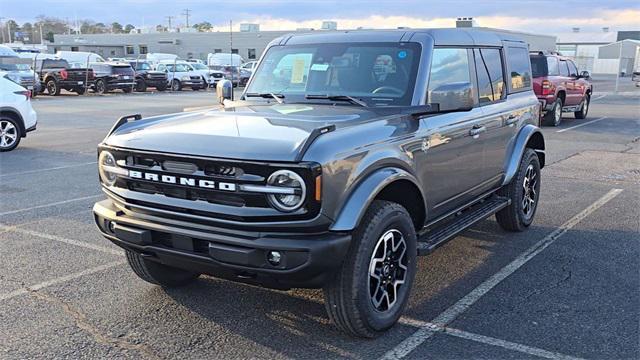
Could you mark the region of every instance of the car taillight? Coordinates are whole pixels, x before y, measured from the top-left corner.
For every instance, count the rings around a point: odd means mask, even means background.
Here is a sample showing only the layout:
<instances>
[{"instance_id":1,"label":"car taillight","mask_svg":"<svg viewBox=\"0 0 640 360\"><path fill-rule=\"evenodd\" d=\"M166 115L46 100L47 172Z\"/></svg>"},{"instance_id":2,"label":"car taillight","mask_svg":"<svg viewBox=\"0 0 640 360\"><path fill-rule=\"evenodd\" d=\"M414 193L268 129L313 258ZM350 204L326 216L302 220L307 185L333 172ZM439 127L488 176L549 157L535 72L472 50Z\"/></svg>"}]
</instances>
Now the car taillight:
<instances>
[{"instance_id":1,"label":"car taillight","mask_svg":"<svg viewBox=\"0 0 640 360\"><path fill-rule=\"evenodd\" d=\"M547 95L552 94L553 90L553 85L550 81L546 80L543 80L541 84L542 94L543 95Z\"/></svg>"},{"instance_id":2,"label":"car taillight","mask_svg":"<svg viewBox=\"0 0 640 360\"><path fill-rule=\"evenodd\" d=\"M64 69L63 69L60 71L60 75L63 80L66 80L68 77L68 72Z\"/></svg>"},{"instance_id":3,"label":"car taillight","mask_svg":"<svg viewBox=\"0 0 640 360\"><path fill-rule=\"evenodd\" d=\"M17 95L22 95L26 97L26 100L29 100L32 96L32 95L31 91L30 91L26 90L28 91L17 91L13 93Z\"/></svg>"}]
</instances>

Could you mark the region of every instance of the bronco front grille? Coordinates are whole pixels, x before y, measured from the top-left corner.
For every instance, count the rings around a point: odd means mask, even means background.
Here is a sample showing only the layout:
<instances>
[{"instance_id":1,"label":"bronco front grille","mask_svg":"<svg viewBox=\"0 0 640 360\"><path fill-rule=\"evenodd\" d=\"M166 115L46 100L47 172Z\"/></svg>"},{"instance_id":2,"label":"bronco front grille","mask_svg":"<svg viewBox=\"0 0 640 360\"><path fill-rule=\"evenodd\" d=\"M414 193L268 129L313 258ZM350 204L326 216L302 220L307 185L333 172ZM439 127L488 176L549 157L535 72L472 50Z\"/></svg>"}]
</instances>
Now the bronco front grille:
<instances>
[{"instance_id":1,"label":"bronco front grille","mask_svg":"<svg viewBox=\"0 0 640 360\"><path fill-rule=\"evenodd\" d=\"M315 176L320 173L319 166L307 163L299 164L274 164L193 157L116 149L109 148L119 167L137 172L137 177L121 176L116 180L115 189L123 189L136 193L152 195L162 195L168 199L179 199L200 203L192 209L186 208L182 200L180 207L172 208L171 201L162 201L154 196L155 205L146 200L145 206L166 210L207 216L201 204L207 203L237 209L232 211L220 212L220 206L216 206L208 216L213 216L236 221L263 221L268 214L282 217L311 218L319 212L320 204L315 199L312 193L308 192L306 205L294 214L279 213L271 206L266 194L242 190L244 185L264 186L270 174L275 171L287 168L296 172L305 180L307 189L314 189ZM152 174L159 179L172 179L171 183L146 178L142 174ZM241 209L249 209L246 213L255 215L253 219L236 215L245 213ZM214 187L198 187L201 180L216 186ZM141 205L141 199L124 199Z\"/></svg>"}]
</instances>

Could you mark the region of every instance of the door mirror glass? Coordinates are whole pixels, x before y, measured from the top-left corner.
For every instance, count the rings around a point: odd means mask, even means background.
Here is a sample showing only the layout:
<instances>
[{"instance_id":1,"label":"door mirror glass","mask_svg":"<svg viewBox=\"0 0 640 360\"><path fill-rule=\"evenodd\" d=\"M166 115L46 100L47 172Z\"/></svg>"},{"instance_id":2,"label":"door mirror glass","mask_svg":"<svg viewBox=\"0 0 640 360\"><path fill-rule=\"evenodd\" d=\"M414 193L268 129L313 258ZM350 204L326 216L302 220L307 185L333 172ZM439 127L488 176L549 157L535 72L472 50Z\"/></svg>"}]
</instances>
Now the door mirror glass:
<instances>
[{"instance_id":1,"label":"door mirror glass","mask_svg":"<svg viewBox=\"0 0 640 360\"><path fill-rule=\"evenodd\" d=\"M581 78L590 79L590 75L589 71L582 71L580 74L580 76Z\"/></svg>"},{"instance_id":2,"label":"door mirror glass","mask_svg":"<svg viewBox=\"0 0 640 360\"><path fill-rule=\"evenodd\" d=\"M456 82L452 83L443 84L434 89L429 92L429 104L438 104L439 108L439 111L468 111L474 107L474 98L472 84L469 82Z\"/></svg>"}]
</instances>

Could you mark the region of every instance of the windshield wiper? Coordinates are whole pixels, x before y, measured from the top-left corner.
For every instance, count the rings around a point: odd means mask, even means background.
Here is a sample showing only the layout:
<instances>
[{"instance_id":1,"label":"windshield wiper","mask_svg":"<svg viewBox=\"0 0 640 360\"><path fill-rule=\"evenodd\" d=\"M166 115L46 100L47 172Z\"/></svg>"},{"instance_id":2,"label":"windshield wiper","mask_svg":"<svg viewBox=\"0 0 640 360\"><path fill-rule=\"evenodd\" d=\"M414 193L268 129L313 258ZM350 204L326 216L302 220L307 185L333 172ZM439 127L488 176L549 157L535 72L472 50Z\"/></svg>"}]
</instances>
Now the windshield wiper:
<instances>
[{"instance_id":1,"label":"windshield wiper","mask_svg":"<svg viewBox=\"0 0 640 360\"><path fill-rule=\"evenodd\" d=\"M323 99L335 101L345 101L364 107L368 107L367 103L361 100L351 96L345 95L339 95L317 94L308 94L304 96L307 99Z\"/></svg>"},{"instance_id":2,"label":"windshield wiper","mask_svg":"<svg viewBox=\"0 0 640 360\"><path fill-rule=\"evenodd\" d=\"M284 95L275 93L248 93L244 95L246 96L244 97L253 97L272 98L276 100L279 104L283 104L284 103L282 99L285 97Z\"/></svg>"}]
</instances>

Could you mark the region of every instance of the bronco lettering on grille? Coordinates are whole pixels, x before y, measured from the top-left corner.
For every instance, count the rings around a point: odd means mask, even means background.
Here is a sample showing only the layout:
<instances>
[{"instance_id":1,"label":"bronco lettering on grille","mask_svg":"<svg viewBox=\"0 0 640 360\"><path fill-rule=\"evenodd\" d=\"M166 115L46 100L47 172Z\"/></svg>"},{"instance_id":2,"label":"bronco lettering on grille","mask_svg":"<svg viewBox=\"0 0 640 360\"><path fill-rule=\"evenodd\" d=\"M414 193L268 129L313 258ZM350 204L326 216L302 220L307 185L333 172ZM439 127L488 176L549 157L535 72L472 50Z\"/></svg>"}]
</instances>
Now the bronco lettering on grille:
<instances>
[{"instance_id":1,"label":"bronco lettering on grille","mask_svg":"<svg viewBox=\"0 0 640 360\"><path fill-rule=\"evenodd\" d=\"M216 189L226 191L236 191L236 184L232 183L218 182L211 180L191 178L171 175L161 175L154 173L146 173L139 171L129 170L129 178L140 179L169 184L176 184L186 186L209 189Z\"/></svg>"}]
</instances>

